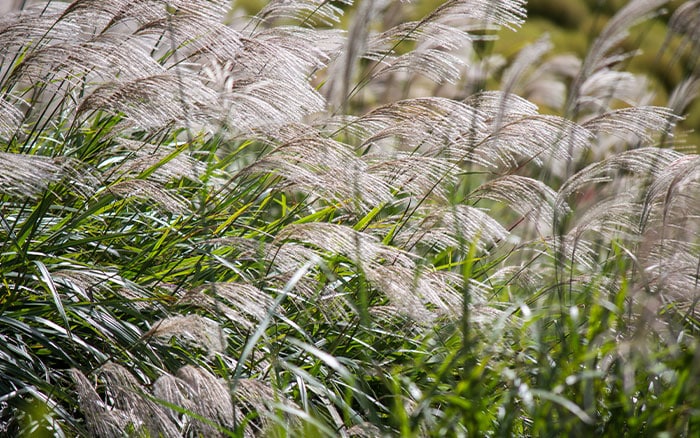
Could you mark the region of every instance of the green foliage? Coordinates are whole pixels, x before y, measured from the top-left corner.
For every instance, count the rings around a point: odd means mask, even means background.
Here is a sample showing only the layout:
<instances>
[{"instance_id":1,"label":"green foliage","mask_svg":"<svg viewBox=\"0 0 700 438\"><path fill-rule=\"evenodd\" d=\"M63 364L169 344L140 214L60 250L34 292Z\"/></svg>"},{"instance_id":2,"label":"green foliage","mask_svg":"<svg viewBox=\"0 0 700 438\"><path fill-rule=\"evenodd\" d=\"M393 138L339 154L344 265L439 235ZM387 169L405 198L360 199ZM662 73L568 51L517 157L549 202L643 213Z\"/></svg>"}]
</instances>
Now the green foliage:
<instances>
[{"instance_id":1,"label":"green foliage","mask_svg":"<svg viewBox=\"0 0 700 438\"><path fill-rule=\"evenodd\" d=\"M518 38L550 26L537 20L520 35L526 12L522 1L452 0L429 12L388 2L339 3L307 0L235 5L257 15L250 18L225 1L80 1L33 6L0 19L0 432L9 436L476 436L693 435L700 424L700 352L697 345L700 242L700 159L684 141L683 115L697 106L698 78L677 65L700 47L698 37L679 23L700 17L673 15L668 42L677 56L660 57L668 67L622 52L649 46L662 35L658 23L646 24L664 1L635 0L597 24L601 34L589 42L579 34L572 57L550 52L573 33L556 30L528 45ZM584 2L561 5L566 26L582 26ZM649 107L653 84L642 75L651 70L664 75L664 90ZM641 21L649 39L627 31ZM342 18L349 26L347 36L335 29Z\"/></svg>"},{"instance_id":2,"label":"green foliage","mask_svg":"<svg viewBox=\"0 0 700 438\"><path fill-rule=\"evenodd\" d=\"M590 13L589 9L584 0L579 0L563 2L559 2L551 0L535 0L528 3L528 13L531 15L545 17L551 21L566 28L571 28L580 29L585 19Z\"/></svg>"}]
</instances>

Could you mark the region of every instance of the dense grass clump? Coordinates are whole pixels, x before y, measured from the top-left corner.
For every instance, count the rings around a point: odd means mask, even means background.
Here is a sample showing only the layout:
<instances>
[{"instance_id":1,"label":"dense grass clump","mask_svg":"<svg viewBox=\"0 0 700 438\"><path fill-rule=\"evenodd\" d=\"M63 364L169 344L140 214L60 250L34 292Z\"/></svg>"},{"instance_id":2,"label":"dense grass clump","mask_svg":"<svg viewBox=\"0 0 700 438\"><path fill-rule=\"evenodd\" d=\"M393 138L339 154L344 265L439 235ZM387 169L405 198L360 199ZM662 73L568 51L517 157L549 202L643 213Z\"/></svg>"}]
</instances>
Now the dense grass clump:
<instances>
[{"instance_id":1,"label":"dense grass clump","mask_svg":"<svg viewBox=\"0 0 700 438\"><path fill-rule=\"evenodd\" d=\"M663 12L664 0L632 0L606 23L583 57L554 53L547 34L508 58L488 50L500 32L516 32L526 18L524 0L449 0L417 20L405 19L426 6L390 1L331 2L315 0L272 0L254 16L246 16L225 0L80 0L33 5L0 18L0 434L11 436L617 436L695 436L700 428L700 358L697 339L700 322L700 159L678 125L700 90L697 65L677 86L664 106L656 105L653 88L643 75L628 72L632 27ZM693 0L678 5L668 20L676 59L687 59L700 50L700 4Z\"/></svg>"}]
</instances>

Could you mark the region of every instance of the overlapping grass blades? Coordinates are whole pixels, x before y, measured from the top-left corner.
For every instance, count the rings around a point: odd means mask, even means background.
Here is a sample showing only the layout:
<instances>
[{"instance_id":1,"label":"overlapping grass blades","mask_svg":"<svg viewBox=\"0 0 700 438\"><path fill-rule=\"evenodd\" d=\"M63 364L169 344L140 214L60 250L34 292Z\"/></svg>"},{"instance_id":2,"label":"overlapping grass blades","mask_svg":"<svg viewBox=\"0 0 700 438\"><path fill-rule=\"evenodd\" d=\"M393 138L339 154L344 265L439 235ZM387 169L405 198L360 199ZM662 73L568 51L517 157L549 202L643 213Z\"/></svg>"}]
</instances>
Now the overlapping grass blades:
<instances>
[{"instance_id":1,"label":"overlapping grass blades","mask_svg":"<svg viewBox=\"0 0 700 438\"><path fill-rule=\"evenodd\" d=\"M628 55L617 51L632 24L656 16L666 1L634 0L608 23L583 62L546 54L552 48L546 37L523 49L504 70L486 68L483 47L501 27L514 32L526 17L523 0L450 0L423 18L405 18L393 2L272 1L253 17L241 17L228 1L78 1L32 6L0 20L0 434L19 436L390 436L694 434L699 425L697 348L700 241L700 161L674 135L674 127L698 90L695 75L680 84L667 107L652 106L635 87L644 82L623 72ZM671 16L670 30L687 35L691 51L698 43L690 24L697 1L687 1ZM350 17L349 37L335 27L345 13ZM545 110L515 93L541 97Z\"/></svg>"}]
</instances>

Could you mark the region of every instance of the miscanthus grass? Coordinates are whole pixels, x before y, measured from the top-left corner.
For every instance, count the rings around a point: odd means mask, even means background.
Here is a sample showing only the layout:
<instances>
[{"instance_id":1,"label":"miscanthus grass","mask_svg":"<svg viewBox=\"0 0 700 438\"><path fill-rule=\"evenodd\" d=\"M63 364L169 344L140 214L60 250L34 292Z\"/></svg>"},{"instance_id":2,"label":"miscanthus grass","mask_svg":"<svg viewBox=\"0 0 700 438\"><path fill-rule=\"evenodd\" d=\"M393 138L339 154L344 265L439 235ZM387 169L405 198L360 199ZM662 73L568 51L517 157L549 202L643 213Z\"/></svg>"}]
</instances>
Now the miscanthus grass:
<instances>
[{"instance_id":1,"label":"miscanthus grass","mask_svg":"<svg viewBox=\"0 0 700 438\"><path fill-rule=\"evenodd\" d=\"M686 66L688 74L662 107L644 76L628 72L630 28L647 20L667 19L670 33L659 54L659 62L692 58L700 49L698 1L686 1L667 12L663 0L632 0L603 26L584 59L554 53L547 35L507 59L488 50L499 32L516 32L526 18L524 0L450 0L418 18L410 2L287 0L269 2L255 16L245 16L227 1L81 0L33 4L0 18L0 434L10 436L664 436L695 436L700 428L700 352L697 347L700 256L700 159L677 126L700 90L697 65Z\"/></svg>"}]
</instances>

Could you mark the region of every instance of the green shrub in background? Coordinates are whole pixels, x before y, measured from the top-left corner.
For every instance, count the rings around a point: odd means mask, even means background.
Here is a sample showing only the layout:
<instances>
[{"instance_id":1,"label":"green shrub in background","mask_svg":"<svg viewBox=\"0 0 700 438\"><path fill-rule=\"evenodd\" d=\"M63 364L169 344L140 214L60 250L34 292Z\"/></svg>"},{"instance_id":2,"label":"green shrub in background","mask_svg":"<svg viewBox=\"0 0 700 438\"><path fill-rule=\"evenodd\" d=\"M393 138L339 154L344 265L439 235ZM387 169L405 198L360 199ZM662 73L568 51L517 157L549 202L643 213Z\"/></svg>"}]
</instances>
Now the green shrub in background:
<instances>
[{"instance_id":1,"label":"green shrub in background","mask_svg":"<svg viewBox=\"0 0 700 438\"><path fill-rule=\"evenodd\" d=\"M676 88L654 94L658 82L627 70L642 42L627 30L645 28L666 1L635 0L598 25L599 33L578 57L552 50L567 33L538 34L534 44L510 44L527 18L523 0L451 0L422 15L418 4L366 0L355 5L312 0L272 1L250 17L225 1L79 0L32 5L0 20L0 433L9 436L610 436L694 436L700 426L697 335L700 252L700 161L680 122L700 89L691 64L668 73ZM699 46L697 0L673 4L668 45L679 55L662 60L685 63ZM571 3L567 26L579 26L576 11L585 3Z\"/></svg>"}]
</instances>

